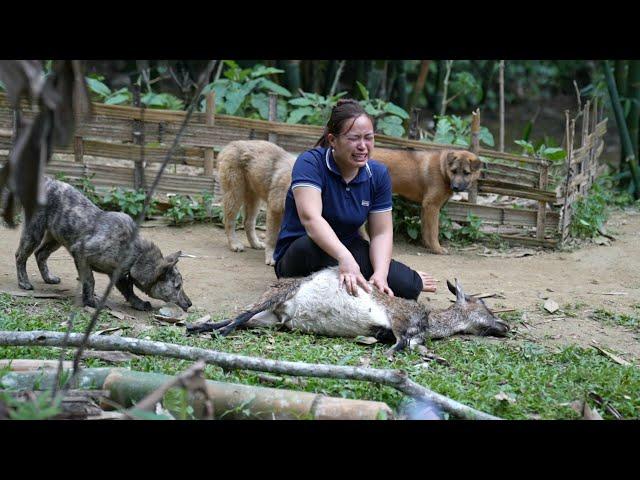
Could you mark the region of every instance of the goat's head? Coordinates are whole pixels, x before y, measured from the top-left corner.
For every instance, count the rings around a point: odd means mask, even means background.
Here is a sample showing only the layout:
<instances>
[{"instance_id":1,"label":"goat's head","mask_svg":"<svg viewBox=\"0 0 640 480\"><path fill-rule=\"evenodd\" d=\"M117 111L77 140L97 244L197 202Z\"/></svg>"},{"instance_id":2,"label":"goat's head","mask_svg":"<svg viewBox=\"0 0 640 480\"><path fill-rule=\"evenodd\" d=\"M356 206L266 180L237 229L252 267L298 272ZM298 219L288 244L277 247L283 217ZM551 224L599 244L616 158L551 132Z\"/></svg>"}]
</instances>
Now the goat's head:
<instances>
[{"instance_id":1,"label":"goat's head","mask_svg":"<svg viewBox=\"0 0 640 480\"><path fill-rule=\"evenodd\" d=\"M509 330L509 326L504 322L495 316L487 306L483 300L465 294L460 283L456 280L455 286L447 280L447 285L449 289L456 297L456 304L450 308L457 313L455 316L459 325L457 329L460 333L464 333L483 336L505 336Z\"/></svg>"}]
</instances>

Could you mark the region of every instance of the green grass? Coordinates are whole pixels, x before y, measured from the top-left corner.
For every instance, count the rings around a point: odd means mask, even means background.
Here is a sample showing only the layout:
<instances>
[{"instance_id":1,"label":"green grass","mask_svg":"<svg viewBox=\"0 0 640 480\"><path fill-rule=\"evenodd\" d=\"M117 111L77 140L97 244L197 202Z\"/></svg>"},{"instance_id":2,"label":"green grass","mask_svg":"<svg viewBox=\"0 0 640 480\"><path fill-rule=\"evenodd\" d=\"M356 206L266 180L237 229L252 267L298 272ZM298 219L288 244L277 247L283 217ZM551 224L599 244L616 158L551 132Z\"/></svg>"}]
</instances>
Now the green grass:
<instances>
[{"instance_id":1,"label":"green grass","mask_svg":"<svg viewBox=\"0 0 640 480\"><path fill-rule=\"evenodd\" d=\"M595 320L608 325L618 325L632 328L635 330L640 331L640 320L637 316L614 312L600 308L595 310L591 316Z\"/></svg>"},{"instance_id":2,"label":"green grass","mask_svg":"<svg viewBox=\"0 0 640 480\"><path fill-rule=\"evenodd\" d=\"M449 366L431 362L427 364L414 352L400 352L392 362L384 356L387 345L366 346L347 339L339 339L266 330L238 331L228 337L214 339L185 336L183 328L170 326L154 326L137 337L211 349L225 352L283 360L356 366L366 362L373 368L398 368L407 371L413 380L435 391L478 409L508 419L527 419L533 414L545 419L575 419L580 416L566 404L594 392L603 397L626 418L638 418L640 414L640 369L634 366L622 366L614 363L594 350L572 346L559 351L526 341L520 343L482 340L470 337L458 337L432 342L427 346L436 354L448 360ZM17 299L0 294L0 330L64 330L60 325L75 311L74 331L80 332L89 320L89 314L63 301L42 302L31 299ZM383 401L396 410L403 398L402 394L391 388L365 382L307 378L302 386L292 387L283 383L268 386L299 389L333 396ZM148 356L117 365L135 370L175 374L187 368L192 362ZM42 347L0 347L0 358L58 358L59 350ZM255 372L246 371L223 372L219 367L208 365L205 372L206 377L212 380L261 385ZM124 325L122 321L102 313L98 328ZM89 367L113 366L99 359L86 359L85 364ZM502 315L508 322L517 323L522 317L521 311ZM515 399L515 403L498 400L493 397L502 392ZM607 411L601 412L604 418L613 418ZM122 334L133 337L131 329ZM190 313L192 321L199 315ZM66 357L71 359L72 349Z\"/></svg>"}]
</instances>

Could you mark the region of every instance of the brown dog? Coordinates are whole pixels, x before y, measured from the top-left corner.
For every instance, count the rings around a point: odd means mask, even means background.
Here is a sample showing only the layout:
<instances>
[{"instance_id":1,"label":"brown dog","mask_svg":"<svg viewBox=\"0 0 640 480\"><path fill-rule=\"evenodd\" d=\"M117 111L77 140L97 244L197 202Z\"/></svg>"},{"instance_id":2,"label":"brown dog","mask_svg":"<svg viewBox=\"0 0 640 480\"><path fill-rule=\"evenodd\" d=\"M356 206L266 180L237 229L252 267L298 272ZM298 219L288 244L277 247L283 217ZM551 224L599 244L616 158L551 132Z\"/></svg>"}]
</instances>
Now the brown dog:
<instances>
[{"instance_id":1,"label":"brown dog","mask_svg":"<svg viewBox=\"0 0 640 480\"><path fill-rule=\"evenodd\" d=\"M286 195L291 182L291 175L295 157L275 144L260 140L247 140L230 142L218 155L218 170L221 183L225 230L230 249L237 252L245 250L242 242L238 240L235 229L236 217L241 206L244 205L244 229L251 247L257 249L265 249L265 264L274 265L273 254L284 210ZM255 229L256 220L261 200L267 203L266 234L266 245L258 239Z\"/></svg>"},{"instance_id":2,"label":"brown dog","mask_svg":"<svg viewBox=\"0 0 640 480\"><path fill-rule=\"evenodd\" d=\"M482 163L476 155L465 150L414 150L375 148L371 156L372 159L383 163L388 167L392 182L393 192L422 205L421 217L423 245L438 255L449 253L439 244L439 211L453 193L467 190L479 177Z\"/></svg>"}]
</instances>

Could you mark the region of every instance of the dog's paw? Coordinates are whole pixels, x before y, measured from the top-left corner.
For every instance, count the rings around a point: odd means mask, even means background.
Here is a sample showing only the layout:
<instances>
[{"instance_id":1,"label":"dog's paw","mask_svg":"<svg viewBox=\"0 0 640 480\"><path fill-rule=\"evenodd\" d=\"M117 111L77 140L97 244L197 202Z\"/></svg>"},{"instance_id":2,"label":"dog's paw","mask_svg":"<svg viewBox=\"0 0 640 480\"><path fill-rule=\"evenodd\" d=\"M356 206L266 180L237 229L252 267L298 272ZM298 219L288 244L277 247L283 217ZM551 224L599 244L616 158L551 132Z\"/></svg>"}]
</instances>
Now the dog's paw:
<instances>
[{"instance_id":1,"label":"dog's paw","mask_svg":"<svg viewBox=\"0 0 640 480\"><path fill-rule=\"evenodd\" d=\"M83 301L83 306L87 306L93 308L97 308L98 302L97 298L95 297L91 297L93 298L84 298Z\"/></svg>"},{"instance_id":2,"label":"dog's paw","mask_svg":"<svg viewBox=\"0 0 640 480\"><path fill-rule=\"evenodd\" d=\"M151 303L147 301L137 300L139 301L134 301L130 302L132 308L133 308L140 311L150 311L153 309Z\"/></svg>"},{"instance_id":3,"label":"dog's paw","mask_svg":"<svg viewBox=\"0 0 640 480\"><path fill-rule=\"evenodd\" d=\"M244 251L244 246L243 244L238 242L239 243L234 243L230 245L230 249L235 252L240 252Z\"/></svg>"},{"instance_id":4,"label":"dog's paw","mask_svg":"<svg viewBox=\"0 0 640 480\"><path fill-rule=\"evenodd\" d=\"M255 242L252 242L251 244L251 248L262 250L260 249L265 249L265 245L263 242L259 241Z\"/></svg>"},{"instance_id":5,"label":"dog's paw","mask_svg":"<svg viewBox=\"0 0 640 480\"><path fill-rule=\"evenodd\" d=\"M434 248L429 248L430 251L435 254L442 255L447 255L449 254L448 250L442 247L436 247Z\"/></svg>"},{"instance_id":6,"label":"dog's paw","mask_svg":"<svg viewBox=\"0 0 640 480\"><path fill-rule=\"evenodd\" d=\"M265 264L271 266L275 266L276 262L275 261L272 257L267 257L269 258L265 258Z\"/></svg>"},{"instance_id":7,"label":"dog's paw","mask_svg":"<svg viewBox=\"0 0 640 480\"><path fill-rule=\"evenodd\" d=\"M62 281L61 280L59 277L51 275L50 277L44 278L45 283L50 284L58 284Z\"/></svg>"},{"instance_id":8,"label":"dog's paw","mask_svg":"<svg viewBox=\"0 0 640 480\"><path fill-rule=\"evenodd\" d=\"M32 284L30 282L26 281L19 281L18 284L20 288L27 290L33 290L34 288Z\"/></svg>"}]
</instances>

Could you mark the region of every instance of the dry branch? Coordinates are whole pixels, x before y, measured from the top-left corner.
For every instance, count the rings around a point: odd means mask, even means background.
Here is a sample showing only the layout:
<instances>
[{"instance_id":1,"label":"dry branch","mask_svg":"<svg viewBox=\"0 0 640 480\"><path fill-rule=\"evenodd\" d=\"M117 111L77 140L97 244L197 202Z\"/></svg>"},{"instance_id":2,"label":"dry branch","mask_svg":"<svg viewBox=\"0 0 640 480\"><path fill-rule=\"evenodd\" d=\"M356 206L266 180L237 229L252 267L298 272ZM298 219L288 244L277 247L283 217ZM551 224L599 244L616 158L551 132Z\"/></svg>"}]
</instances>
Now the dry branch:
<instances>
[{"instance_id":1,"label":"dry branch","mask_svg":"<svg viewBox=\"0 0 640 480\"><path fill-rule=\"evenodd\" d=\"M253 370L297 376L304 376L365 381L383 384L394 388L409 396L428 400L437 404L446 411L457 417L467 419L498 419L498 418L467 406L430 390L409 379L406 373L400 370L388 370L358 367L353 367L272 360L225 353L204 349L160 342L148 341L124 337L107 337L90 335L85 343L88 347L103 350L118 350L145 355L154 355L191 360L203 360L207 363L217 365L228 370L240 369ZM58 332L42 331L19 332L11 331L0 331L0 346L63 346L64 334ZM66 345L77 346L82 343L82 334L71 334Z\"/></svg>"}]
</instances>

